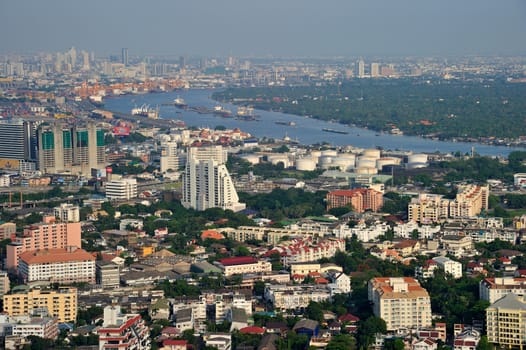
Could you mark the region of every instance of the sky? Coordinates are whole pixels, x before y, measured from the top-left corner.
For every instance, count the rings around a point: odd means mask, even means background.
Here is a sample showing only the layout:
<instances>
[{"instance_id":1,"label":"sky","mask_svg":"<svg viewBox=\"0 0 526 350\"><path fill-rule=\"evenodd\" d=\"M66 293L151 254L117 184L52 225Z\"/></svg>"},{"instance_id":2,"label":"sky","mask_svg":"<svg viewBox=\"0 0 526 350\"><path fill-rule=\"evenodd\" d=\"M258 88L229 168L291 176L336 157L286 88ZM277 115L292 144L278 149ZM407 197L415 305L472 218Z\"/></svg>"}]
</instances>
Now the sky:
<instances>
[{"instance_id":1,"label":"sky","mask_svg":"<svg viewBox=\"0 0 526 350\"><path fill-rule=\"evenodd\" d=\"M509 55L526 55L526 0L258 0L20 0L0 0L0 54L64 51L73 46L77 48L94 52L98 56L120 53L121 48L128 47L130 55L172 55L264 57L406 56Z\"/></svg>"}]
</instances>

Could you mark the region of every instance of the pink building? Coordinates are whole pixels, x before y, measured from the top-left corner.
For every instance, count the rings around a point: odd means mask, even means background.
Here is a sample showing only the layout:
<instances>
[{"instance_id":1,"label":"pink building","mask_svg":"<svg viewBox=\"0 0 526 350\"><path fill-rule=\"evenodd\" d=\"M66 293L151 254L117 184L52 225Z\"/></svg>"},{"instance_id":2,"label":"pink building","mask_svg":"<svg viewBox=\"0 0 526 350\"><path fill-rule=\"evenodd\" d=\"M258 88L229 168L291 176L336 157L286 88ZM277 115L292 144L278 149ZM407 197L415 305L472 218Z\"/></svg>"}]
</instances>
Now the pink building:
<instances>
[{"instance_id":1,"label":"pink building","mask_svg":"<svg viewBox=\"0 0 526 350\"><path fill-rule=\"evenodd\" d=\"M48 216L43 218L43 222L31 225L25 228L21 236L16 236L13 242L6 247L6 269L10 269L17 268L19 257L23 252L41 249L50 249L65 248L69 246L81 247L81 227L79 222L71 223L67 223L57 222L54 216Z\"/></svg>"}]
</instances>

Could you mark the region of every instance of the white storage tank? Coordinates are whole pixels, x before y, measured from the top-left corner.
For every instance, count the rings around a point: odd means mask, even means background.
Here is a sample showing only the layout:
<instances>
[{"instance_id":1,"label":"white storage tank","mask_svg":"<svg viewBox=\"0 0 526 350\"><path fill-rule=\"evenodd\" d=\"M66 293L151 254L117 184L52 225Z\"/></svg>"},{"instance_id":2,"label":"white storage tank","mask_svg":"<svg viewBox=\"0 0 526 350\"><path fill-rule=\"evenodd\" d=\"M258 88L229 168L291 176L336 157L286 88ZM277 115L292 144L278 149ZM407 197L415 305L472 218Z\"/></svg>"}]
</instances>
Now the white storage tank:
<instances>
[{"instance_id":1,"label":"white storage tank","mask_svg":"<svg viewBox=\"0 0 526 350\"><path fill-rule=\"evenodd\" d=\"M357 158L356 165L357 168L376 168L376 158L369 157L363 156L361 156Z\"/></svg>"},{"instance_id":2,"label":"white storage tank","mask_svg":"<svg viewBox=\"0 0 526 350\"><path fill-rule=\"evenodd\" d=\"M327 169L331 167L332 165L332 163L333 157L325 155L322 155L318 160L318 166L322 169Z\"/></svg>"},{"instance_id":3,"label":"white storage tank","mask_svg":"<svg viewBox=\"0 0 526 350\"><path fill-rule=\"evenodd\" d=\"M287 155L270 155L268 156L267 157L268 161L270 162L274 165L278 165L279 163L283 163L285 169L286 168L290 167L290 162Z\"/></svg>"},{"instance_id":4,"label":"white storage tank","mask_svg":"<svg viewBox=\"0 0 526 350\"><path fill-rule=\"evenodd\" d=\"M379 171L380 170L385 166L392 165L396 165L400 164L401 160L399 158L389 157L384 157L376 160L376 167Z\"/></svg>"},{"instance_id":5,"label":"white storage tank","mask_svg":"<svg viewBox=\"0 0 526 350\"><path fill-rule=\"evenodd\" d=\"M325 150L321 152L321 156L333 156L331 157L337 156L338 152L335 150Z\"/></svg>"},{"instance_id":6,"label":"white storage tank","mask_svg":"<svg viewBox=\"0 0 526 350\"><path fill-rule=\"evenodd\" d=\"M312 171L316 169L316 162L310 158L302 158L296 160L296 169L302 171Z\"/></svg>"},{"instance_id":7,"label":"white storage tank","mask_svg":"<svg viewBox=\"0 0 526 350\"><path fill-rule=\"evenodd\" d=\"M355 173L359 174L372 175L377 174L377 169L374 167L358 167L355 169Z\"/></svg>"},{"instance_id":8,"label":"white storage tank","mask_svg":"<svg viewBox=\"0 0 526 350\"><path fill-rule=\"evenodd\" d=\"M260 163L260 156L255 154L244 154L246 155L242 155L239 157L245 160L254 165Z\"/></svg>"},{"instance_id":9,"label":"white storage tank","mask_svg":"<svg viewBox=\"0 0 526 350\"><path fill-rule=\"evenodd\" d=\"M310 153L312 158L319 158L322 154L323 153L319 150L312 150Z\"/></svg>"},{"instance_id":10,"label":"white storage tank","mask_svg":"<svg viewBox=\"0 0 526 350\"><path fill-rule=\"evenodd\" d=\"M408 163L406 167L409 169L425 168L429 165L426 163Z\"/></svg>"},{"instance_id":11,"label":"white storage tank","mask_svg":"<svg viewBox=\"0 0 526 350\"><path fill-rule=\"evenodd\" d=\"M428 162L428 158L427 154L412 154L408 156L408 164L415 163L426 163Z\"/></svg>"},{"instance_id":12,"label":"white storage tank","mask_svg":"<svg viewBox=\"0 0 526 350\"><path fill-rule=\"evenodd\" d=\"M381 151L377 149L366 149L365 151L364 149L363 155L364 157L368 157L377 159L380 158L381 154Z\"/></svg>"}]
</instances>

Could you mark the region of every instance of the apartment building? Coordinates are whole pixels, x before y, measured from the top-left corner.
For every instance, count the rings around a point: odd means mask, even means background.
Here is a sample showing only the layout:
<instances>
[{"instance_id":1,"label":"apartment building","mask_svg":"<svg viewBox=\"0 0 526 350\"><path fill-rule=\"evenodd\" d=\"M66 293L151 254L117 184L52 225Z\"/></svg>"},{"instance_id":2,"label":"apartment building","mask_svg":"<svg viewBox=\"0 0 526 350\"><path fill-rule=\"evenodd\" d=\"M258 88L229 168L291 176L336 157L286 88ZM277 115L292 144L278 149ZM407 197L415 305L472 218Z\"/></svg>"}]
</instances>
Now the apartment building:
<instances>
[{"instance_id":1,"label":"apartment building","mask_svg":"<svg viewBox=\"0 0 526 350\"><path fill-rule=\"evenodd\" d=\"M275 310L281 310L283 311L307 307L311 301L320 302L330 300L331 296L331 292L326 286L310 285L274 285L270 284L265 286L264 299L271 303Z\"/></svg>"},{"instance_id":2,"label":"apartment building","mask_svg":"<svg viewBox=\"0 0 526 350\"><path fill-rule=\"evenodd\" d=\"M514 294L507 294L507 295L493 303L486 309L486 328L488 341L496 346L504 348L522 348L526 340L526 302L523 296L519 296Z\"/></svg>"},{"instance_id":3,"label":"apartment building","mask_svg":"<svg viewBox=\"0 0 526 350\"><path fill-rule=\"evenodd\" d=\"M345 239L340 239L332 238L321 240L317 242L310 237L304 239L302 238L295 239L277 246L265 253L264 257L269 257L273 254L277 253L280 256L281 262L284 266L290 266L292 263L316 261L322 258L329 258L334 256L339 251L345 252Z\"/></svg>"},{"instance_id":4,"label":"apartment building","mask_svg":"<svg viewBox=\"0 0 526 350\"><path fill-rule=\"evenodd\" d=\"M473 217L481 213L482 210L488 211L489 186L464 185L466 186L458 186L458 192L455 199L450 204L450 216L454 218L462 218Z\"/></svg>"},{"instance_id":5,"label":"apartment building","mask_svg":"<svg viewBox=\"0 0 526 350\"><path fill-rule=\"evenodd\" d=\"M480 299L489 301L490 303L494 303L498 300L509 294L522 295L526 295L526 278L518 277L490 277L482 280L479 284L479 293Z\"/></svg>"},{"instance_id":6,"label":"apartment building","mask_svg":"<svg viewBox=\"0 0 526 350\"><path fill-rule=\"evenodd\" d=\"M448 218L466 218L473 217L481 213L482 210L488 210L489 187L487 186L464 185L458 187L458 192L454 200L449 200L440 195L422 193L417 198L413 198L408 206L408 219L415 222L426 223L440 222L444 221Z\"/></svg>"},{"instance_id":7,"label":"apartment building","mask_svg":"<svg viewBox=\"0 0 526 350\"><path fill-rule=\"evenodd\" d=\"M441 195L422 193L416 198L412 198L408 206L408 220L421 223L431 223L445 221L449 216L449 200L445 199Z\"/></svg>"},{"instance_id":8,"label":"apartment building","mask_svg":"<svg viewBox=\"0 0 526 350\"><path fill-rule=\"evenodd\" d=\"M46 339L57 339L59 334L58 321L56 318L48 317L35 317L31 315L22 315L18 316L0 315L0 329L4 331L0 332L0 336L15 336L20 337L37 336Z\"/></svg>"},{"instance_id":9,"label":"apartment building","mask_svg":"<svg viewBox=\"0 0 526 350\"><path fill-rule=\"evenodd\" d=\"M60 288L57 290L49 290L33 289L23 292L19 292L3 295L4 312L11 316L26 315L32 313L33 310L41 308L47 308L50 315L54 317L58 318L59 322L75 322L77 315L77 289L72 287Z\"/></svg>"},{"instance_id":10,"label":"apartment building","mask_svg":"<svg viewBox=\"0 0 526 350\"><path fill-rule=\"evenodd\" d=\"M81 226L79 222L58 222L54 216L46 216L41 223L38 223L25 227L23 232L20 236L16 236L13 243L6 245L6 269L13 269L18 267L19 257L23 252L41 249L52 249L65 248L69 246L81 247Z\"/></svg>"},{"instance_id":11,"label":"apartment building","mask_svg":"<svg viewBox=\"0 0 526 350\"><path fill-rule=\"evenodd\" d=\"M113 305L104 307L104 322L102 326L97 332L99 336L99 350L117 349L128 350L149 350L151 341L149 335L149 330L145 322L139 314L122 314L120 311L122 307Z\"/></svg>"},{"instance_id":12,"label":"apartment building","mask_svg":"<svg viewBox=\"0 0 526 350\"><path fill-rule=\"evenodd\" d=\"M222 270L224 276L227 277L238 274L250 274L257 273L268 272L272 271L272 264L269 262L261 260L258 260L252 257L239 257L225 258L220 260L214 263Z\"/></svg>"},{"instance_id":13,"label":"apartment building","mask_svg":"<svg viewBox=\"0 0 526 350\"><path fill-rule=\"evenodd\" d=\"M210 208L218 207L224 209L229 209L235 212L245 209L245 204L239 202L239 198L233 182L226 167L227 153L221 146L211 146L209 147L189 147L187 161L185 169L183 173L183 186L181 203L186 208L192 208L201 211Z\"/></svg>"},{"instance_id":14,"label":"apartment building","mask_svg":"<svg viewBox=\"0 0 526 350\"><path fill-rule=\"evenodd\" d=\"M54 215L59 221L64 222L79 222L80 220L80 211L79 206L67 203L62 203L59 207L55 207L54 210Z\"/></svg>"},{"instance_id":15,"label":"apartment building","mask_svg":"<svg viewBox=\"0 0 526 350\"><path fill-rule=\"evenodd\" d=\"M361 213L367 210L370 210L376 212L383 206L383 194L380 192L370 188L358 188L360 189L346 190L338 190L329 192L326 197L327 205L327 211L333 208L351 206L353 211Z\"/></svg>"},{"instance_id":16,"label":"apartment building","mask_svg":"<svg viewBox=\"0 0 526 350\"><path fill-rule=\"evenodd\" d=\"M382 318L386 323L388 331L395 331L402 328L411 328L413 329L431 326L431 306L429 294L415 279L407 277L381 277L371 279L368 283L368 298L373 304L373 311L376 316Z\"/></svg>"},{"instance_id":17,"label":"apartment building","mask_svg":"<svg viewBox=\"0 0 526 350\"><path fill-rule=\"evenodd\" d=\"M96 280L95 262L96 258L94 256L82 249L74 247L66 247L68 248L49 249L30 251L26 251L20 255L18 270L19 274L25 282L42 281L46 281L52 283L60 283L67 284L79 282L85 282L94 284Z\"/></svg>"},{"instance_id":18,"label":"apartment building","mask_svg":"<svg viewBox=\"0 0 526 350\"><path fill-rule=\"evenodd\" d=\"M124 178L122 179L117 179L107 182L105 187L105 191L106 197L110 200L129 200L137 197L138 193L137 184L137 180L134 178Z\"/></svg>"}]
</instances>

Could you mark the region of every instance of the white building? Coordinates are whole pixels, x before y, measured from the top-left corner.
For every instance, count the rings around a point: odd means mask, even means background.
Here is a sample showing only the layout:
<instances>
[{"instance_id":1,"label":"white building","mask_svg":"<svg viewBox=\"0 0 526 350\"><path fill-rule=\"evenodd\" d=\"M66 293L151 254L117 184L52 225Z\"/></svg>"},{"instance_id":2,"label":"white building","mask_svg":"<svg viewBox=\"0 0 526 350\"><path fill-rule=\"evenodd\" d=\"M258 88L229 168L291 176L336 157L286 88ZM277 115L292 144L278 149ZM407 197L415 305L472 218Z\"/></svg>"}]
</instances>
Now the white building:
<instances>
[{"instance_id":1,"label":"white building","mask_svg":"<svg viewBox=\"0 0 526 350\"><path fill-rule=\"evenodd\" d=\"M55 207L54 210L54 216L59 220L63 222L79 222L80 220L79 207L75 205L66 203L62 203L59 207Z\"/></svg>"},{"instance_id":2,"label":"white building","mask_svg":"<svg viewBox=\"0 0 526 350\"><path fill-rule=\"evenodd\" d=\"M462 264L459 262L450 259L446 257L434 257L432 260L436 262L439 267L447 274L451 275L454 279L457 279L462 277Z\"/></svg>"},{"instance_id":3,"label":"white building","mask_svg":"<svg viewBox=\"0 0 526 350\"><path fill-rule=\"evenodd\" d=\"M125 178L127 179L123 179L113 180L106 183L106 198L113 200L128 200L134 198L136 198L138 193L137 188L137 179Z\"/></svg>"},{"instance_id":4,"label":"white building","mask_svg":"<svg viewBox=\"0 0 526 350\"><path fill-rule=\"evenodd\" d=\"M232 345L231 334L227 333L208 333L203 336L203 340L205 341L205 345L208 347L216 348L218 350L230 350L232 349Z\"/></svg>"},{"instance_id":5,"label":"white building","mask_svg":"<svg viewBox=\"0 0 526 350\"><path fill-rule=\"evenodd\" d=\"M351 278L347 275L342 272L333 271L328 274L328 278L332 282L328 284L328 288L330 289L331 297L337 294L347 294L351 293Z\"/></svg>"},{"instance_id":6,"label":"white building","mask_svg":"<svg viewBox=\"0 0 526 350\"><path fill-rule=\"evenodd\" d=\"M187 162L183 177L182 205L186 208L193 208L200 211L210 208L218 207L224 209L228 209L236 212L245 209L245 204L239 202L239 197L226 167L227 152L223 150L222 146L212 146L208 147L190 147L188 150Z\"/></svg>"},{"instance_id":7,"label":"white building","mask_svg":"<svg viewBox=\"0 0 526 350\"><path fill-rule=\"evenodd\" d=\"M19 255L19 260L18 271L25 282L44 281L68 284L78 282L86 282L94 284L96 281L95 257L81 248L69 247L64 249L61 248L27 251Z\"/></svg>"},{"instance_id":8,"label":"white building","mask_svg":"<svg viewBox=\"0 0 526 350\"><path fill-rule=\"evenodd\" d=\"M526 173L518 173L514 174L514 186L519 187L526 187Z\"/></svg>"},{"instance_id":9,"label":"white building","mask_svg":"<svg viewBox=\"0 0 526 350\"><path fill-rule=\"evenodd\" d=\"M356 226L352 228L345 224L341 224L333 230L333 234L338 238L351 238L354 234L359 241L365 242L374 241L380 236L385 235L386 231L390 228L388 224L383 222L378 222L368 227L365 223L361 223Z\"/></svg>"},{"instance_id":10,"label":"white building","mask_svg":"<svg viewBox=\"0 0 526 350\"><path fill-rule=\"evenodd\" d=\"M273 304L274 310L288 310L302 308L306 308L311 301L320 302L330 300L331 296L330 290L324 286L310 285L274 285L270 284L265 287L264 299Z\"/></svg>"},{"instance_id":11,"label":"white building","mask_svg":"<svg viewBox=\"0 0 526 350\"><path fill-rule=\"evenodd\" d=\"M58 326L58 318L48 317L46 310L44 317L33 317L29 315L10 316L5 314L0 314L0 337L11 336L17 336L21 337L36 336L47 339L57 339L59 333Z\"/></svg>"},{"instance_id":12,"label":"white building","mask_svg":"<svg viewBox=\"0 0 526 350\"><path fill-rule=\"evenodd\" d=\"M245 257L237 257L225 258L220 260L214 263L222 270L224 276L227 277L234 275L248 274L269 272L272 271L272 265L269 261L258 260L252 257L247 256Z\"/></svg>"},{"instance_id":13,"label":"white building","mask_svg":"<svg viewBox=\"0 0 526 350\"><path fill-rule=\"evenodd\" d=\"M409 221L409 222L402 224L397 225L393 228L395 236L403 238L412 238L413 231L418 231L418 239L433 239L434 235L440 232L440 225L433 226L431 225L419 225L413 221Z\"/></svg>"},{"instance_id":14,"label":"white building","mask_svg":"<svg viewBox=\"0 0 526 350\"><path fill-rule=\"evenodd\" d=\"M479 283L479 291L480 299L490 301L488 302L493 303L502 298L508 294L526 295L526 278L506 277L489 277L491 278L486 278Z\"/></svg>"},{"instance_id":15,"label":"white building","mask_svg":"<svg viewBox=\"0 0 526 350\"><path fill-rule=\"evenodd\" d=\"M177 146L177 142L169 141L171 142L161 142L160 169L161 173L165 173L168 171L176 172L181 166L185 165L181 161L185 159L180 156L179 151Z\"/></svg>"},{"instance_id":16,"label":"white building","mask_svg":"<svg viewBox=\"0 0 526 350\"><path fill-rule=\"evenodd\" d=\"M0 178L0 187L9 187L10 185L10 176L8 175L1 175Z\"/></svg>"},{"instance_id":17,"label":"white building","mask_svg":"<svg viewBox=\"0 0 526 350\"><path fill-rule=\"evenodd\" d=\"M104 322L102 326L97 332L99 336L99 350L119 349L126 350L149 350L151 341L148 327L142 318L139 314L121 314L121 306L106 306L104 309Z\"/></svg>"}]
</instances>

